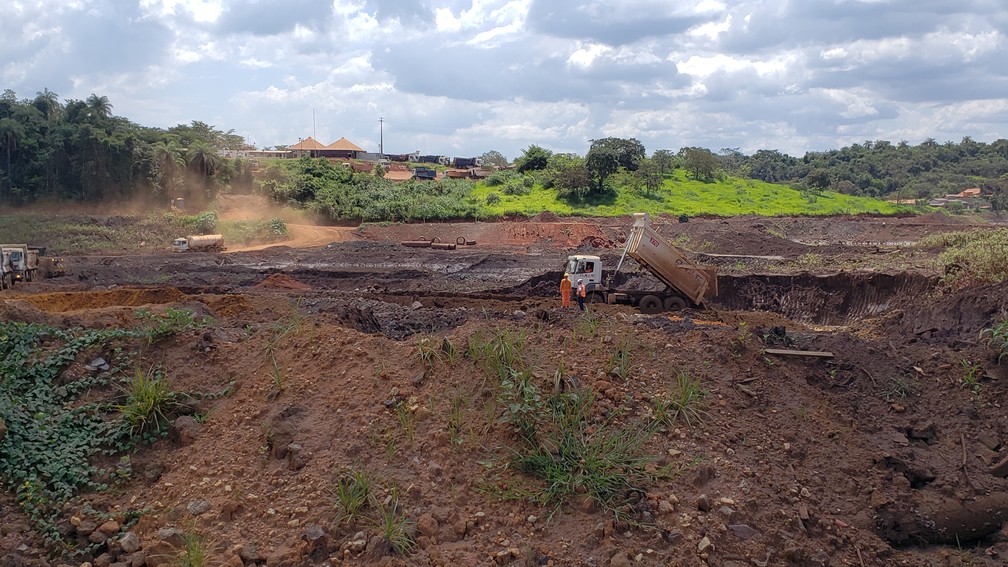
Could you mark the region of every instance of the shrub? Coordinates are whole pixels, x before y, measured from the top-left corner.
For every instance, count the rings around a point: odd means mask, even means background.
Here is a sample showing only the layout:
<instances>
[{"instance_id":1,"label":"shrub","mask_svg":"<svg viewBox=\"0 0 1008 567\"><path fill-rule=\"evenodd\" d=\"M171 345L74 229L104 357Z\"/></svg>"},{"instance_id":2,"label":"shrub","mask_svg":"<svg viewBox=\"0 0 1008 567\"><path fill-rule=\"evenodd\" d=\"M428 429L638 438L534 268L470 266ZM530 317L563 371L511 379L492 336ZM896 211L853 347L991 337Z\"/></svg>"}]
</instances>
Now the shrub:
<instances>
[{"instance_id":1,"label":"shrub","mask_svg":"<svg viewBox=\"0 0 1008 567\"><path fill-rule=\"evenodd\" d=\"M501 203L501 198L499 194L495 192L490 192L486 197L484 202L488 205L495 205Z\"/></svg>"}]
</instances>

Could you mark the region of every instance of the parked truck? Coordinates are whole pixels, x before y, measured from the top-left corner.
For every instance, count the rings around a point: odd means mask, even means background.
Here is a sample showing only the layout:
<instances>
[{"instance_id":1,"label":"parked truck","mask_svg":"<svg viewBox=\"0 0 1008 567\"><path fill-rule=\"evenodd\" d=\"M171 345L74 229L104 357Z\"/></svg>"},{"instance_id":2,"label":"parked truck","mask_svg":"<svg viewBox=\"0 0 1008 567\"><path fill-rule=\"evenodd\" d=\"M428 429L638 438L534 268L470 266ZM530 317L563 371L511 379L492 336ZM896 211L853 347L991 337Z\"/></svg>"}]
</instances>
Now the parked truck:
<instances>
[{"instance_id":1,"label":"parked truck","mask_svg":"<svg viewBox=\"0 0 1008 567\"><path fill-rule=\"evenodd\" d=\"M607 280L603 281L603 268L600 256L582 255L568 256L567 271L574 282L581 278L586 286L589 302L633 305L645 313L657 313L663 311L674 311L689 307L701 306L709 299L717 296L717 268L698 265L651 227L648 213L636 213L624 251L617 266L609 275ZM615 289L611 283L628 255L666 286L663 291L647 290Z\"/></svg>"},{"instance_id":2,"label":"parked truck","mask_svg":"<svg viewBox=\"0 0 1008 567\"><path fill-rule=\"evenodd\" d=\"M38 269L38 251L34 248L30 249L26 244L0 244L0 249L2 251L11 276L11 286L15 282L29 282L35 280Z\"/></svg>"},{"instance_id":3,"label":"parked truck","mask_svg":"<svg viewBox=\"0 0 1008 567\"><path fill-rule=\"evenodd\" d=\"M184 238L176 238L172 243L171 247L173 251L178 252L194 251L213 252L218 252L226 250L224 243L224 237L220 234L213 234L209 235L198 235L188 236Z\"/></svg>"}]
</instances>

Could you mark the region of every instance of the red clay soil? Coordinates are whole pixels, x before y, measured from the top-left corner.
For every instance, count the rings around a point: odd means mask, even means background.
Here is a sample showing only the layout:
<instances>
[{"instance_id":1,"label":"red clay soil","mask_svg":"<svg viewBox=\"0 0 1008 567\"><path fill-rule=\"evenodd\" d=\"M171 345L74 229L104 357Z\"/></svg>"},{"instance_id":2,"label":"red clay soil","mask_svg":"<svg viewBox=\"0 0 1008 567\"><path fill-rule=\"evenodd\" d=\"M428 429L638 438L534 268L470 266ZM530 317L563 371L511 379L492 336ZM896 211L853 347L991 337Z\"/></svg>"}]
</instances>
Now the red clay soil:
<instances>
[{"instance_id":1,"label":"red clay soil","mask_svg":"<svg viewBox=\"0 0 1008 567\"><path fill-rule=\"evenodd\" d=\"M173 286L133 287L143 279L126 261L116 274L123 289L86 289L106 276L89 260L77 259L74 276L0 294L0 316L49 324L105 325L112 307L126 326L137 306L188 308L211 317L209 327L145 348L136 365L159 364L177 391L220 393L199 403L203 421L180 423L173 436L131 456L133 476L106 492L87 494L66 509L66 536L86 542L91 533L78 522L96 512L122 521L129 510L145 510L126 551L116 537L71 563L156 565L177 547L178 530L207 535L219 564L239 566L360 565L476 565L899 566L1004 565L1008 562L1008 482L996 466L1008 456L1005 367L977 336L1008 311L1008 287L1001 285L942 292L929 274L737 274L726 287L724 303L706 310L648 317L624 306L593 306L592 316L562 308L551 292L559 258L581 246L608 254L627 223L609 219L602 224L589 221L363 226L353 242L318 250L275 249L204 261L202 255L146 258L139 265L173 276ZM538 504L529 496L544 487L512 461L522 442L505 419L501 380L464 354L468 346L503 334L521 340L520 356L543 397L558 388L583 387L595 393L589 432L617 431L654 418L656 401L675 397L685 377L698 382L706 395L691 419L664 424L643 445L657 479L638 479L620 495L620 520L578 490L559 504ZM877 258L871 245L844 244L847 240L891 241L955 227L932 219L700 219L663 225L663 234L710 242L710 252L796 255L807 253L795 233L835 243L818 248L824 256ZM354 522L341 522L334 490L348 469L368 475L378 502L396 501L417 547L405 555L393 553L374 521L376 503ZM14 565L56 565L13 501L7 500L0 556ZM395 242L420 238L475 239L478 244L455 256L400 247Z\"/></svg>"}]
</instances>

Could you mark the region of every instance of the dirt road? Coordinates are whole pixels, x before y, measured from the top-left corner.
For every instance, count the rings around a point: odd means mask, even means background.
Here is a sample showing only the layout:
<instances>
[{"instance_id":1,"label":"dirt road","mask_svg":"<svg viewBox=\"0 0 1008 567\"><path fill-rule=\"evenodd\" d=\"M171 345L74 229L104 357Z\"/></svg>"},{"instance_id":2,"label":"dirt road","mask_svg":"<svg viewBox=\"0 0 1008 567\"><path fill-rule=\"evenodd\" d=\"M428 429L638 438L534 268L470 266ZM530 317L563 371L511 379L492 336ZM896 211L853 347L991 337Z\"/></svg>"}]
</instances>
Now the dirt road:
<instances>
[{"instance_id":1,"label":"dirt road","mask_svg":"<svg viewBox=\"0 0 1008 567\"><path fill-rule=\"evenodd\" d=\"M355 227L341 227L321 226L302 224L287 224L287 228L290 235L290 239L283 241L281 245L296 248L308 248L325 246L332 243L339 243L354 240ZM275 243L268 244L238 247L230 247L228 252L245 252L265 249L278 244Z\"/></svg>"}]
</instances>

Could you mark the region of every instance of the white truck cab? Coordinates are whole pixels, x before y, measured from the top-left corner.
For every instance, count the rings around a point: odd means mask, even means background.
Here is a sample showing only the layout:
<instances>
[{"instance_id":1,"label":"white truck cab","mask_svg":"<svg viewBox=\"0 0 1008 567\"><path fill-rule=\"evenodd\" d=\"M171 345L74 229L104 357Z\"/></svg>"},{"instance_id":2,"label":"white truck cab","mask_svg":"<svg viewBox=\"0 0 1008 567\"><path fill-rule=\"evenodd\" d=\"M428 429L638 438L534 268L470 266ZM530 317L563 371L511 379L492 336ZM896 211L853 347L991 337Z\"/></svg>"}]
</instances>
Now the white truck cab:
<instances>
[{"instance_id":1,"label":"white truck cab","mask_svg":"<svg viewBox=\"0 0 1008 567\"><path fill-rule=\"evenodd\" d=\"M171 247L173 251L178 252L184 252L188 250L188 240L185 238L177 238L172 241Z\"/></svg>"},{"instance_id":2,"label":"white truck cab","mask_svg":"<svg viewBox=\"0 0 1008 567\"><path fill-rule=\"evenodd\" d=\"M579 279L583 279L589 293L596 287L602 285L602 263L599 256L587 255L569 255L566 271L569 275L573 286L576 286Z\"/></svg>"}]
</instances>

